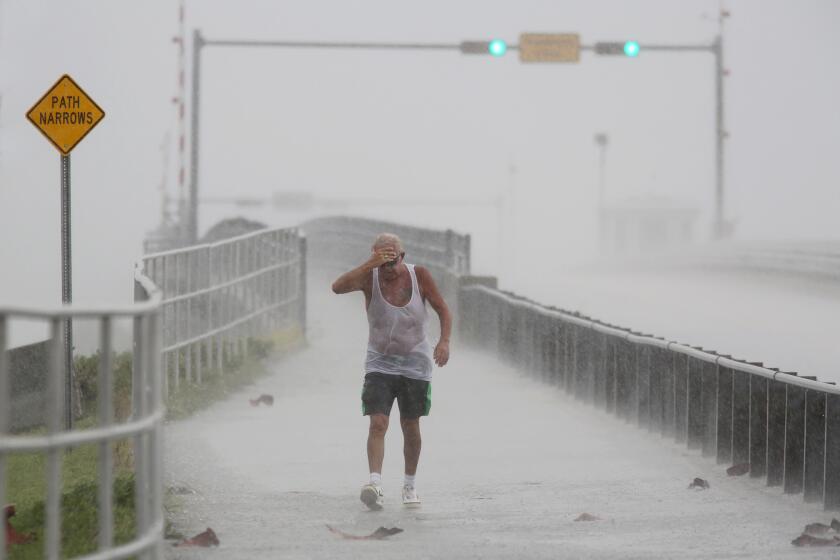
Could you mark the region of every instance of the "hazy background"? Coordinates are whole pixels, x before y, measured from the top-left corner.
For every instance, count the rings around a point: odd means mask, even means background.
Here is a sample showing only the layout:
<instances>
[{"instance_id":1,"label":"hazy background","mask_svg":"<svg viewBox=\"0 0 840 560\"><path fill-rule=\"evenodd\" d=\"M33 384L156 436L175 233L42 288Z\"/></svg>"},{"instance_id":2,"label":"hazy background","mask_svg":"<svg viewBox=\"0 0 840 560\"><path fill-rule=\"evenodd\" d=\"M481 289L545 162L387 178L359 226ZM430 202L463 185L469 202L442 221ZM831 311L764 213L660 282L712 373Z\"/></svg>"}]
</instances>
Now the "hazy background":
<instances>
[{"instance_id":1,"label":"hazy background","mask_svg":"<svg viewBox=\"0 0 840 560\"><path fill-rule=\"evenodd\" d=\"M360 206L347 212L473 233L475 272L499 274L506 288L537 280L546 287L569 260L592 255L596 247L597 157L593 133L608 132L607 195L610 200L641 194L668 194L699 207L699 239L708 238L714 182L713 58L708 54L643 53L636 59L583 54L580 64L522 65L514 51L501 59L448 52L364 52L213 48L204 49L200 193L206 196L271 196L273 192L306 191L321 196L415 198L471 197L490 202L505 193L504 251L498 250L500 216L495 207ZM23 116L62 73L69 73L107 113L104 121L72 152L74 293L76 302L131 300L133 264L145 233L160 222L161 185L176 195L176 65L177 1L61 1L0 0L0 303L60 301L59 154ZM736 220L739 239L836 238L840 233L840 157L840 67L836 59L840 1L729 1L725 33L727 130L726 217ZM196 26L209 38L447 42L498 37L516 44L520 32L579 32L583 42L634 39L644 43L710 43L717 32L718 0L556 1L260 1L187 1L187 34ZM248 215L277 224L296 224L304 216L213 205L201 207L201 231L223 216Z\"/></svg>"}]
</instances>

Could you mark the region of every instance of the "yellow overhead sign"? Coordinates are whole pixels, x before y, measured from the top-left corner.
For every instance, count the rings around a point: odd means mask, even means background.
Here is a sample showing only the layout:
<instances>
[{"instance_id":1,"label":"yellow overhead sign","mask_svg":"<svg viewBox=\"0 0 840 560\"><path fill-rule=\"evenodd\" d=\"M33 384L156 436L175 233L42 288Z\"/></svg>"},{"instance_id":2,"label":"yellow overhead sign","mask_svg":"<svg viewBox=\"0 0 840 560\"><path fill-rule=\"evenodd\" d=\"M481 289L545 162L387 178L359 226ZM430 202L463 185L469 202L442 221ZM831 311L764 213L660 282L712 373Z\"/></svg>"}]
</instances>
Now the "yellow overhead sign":
<instances>
[{"instance_id":1,"label":"yellow overhead sign","mask_svg":"<svg viewBox=\"0 0 840 560\"><path fill-rule=\"evenodd\" d=\"M521 62L575 63L579 61L580 41L578 34L572 34L522 33L519 39L519 57Z\"/></svg>"},{"instance_id":2,"label":"yellow overhead sign","mask_svg":"<svg viewBox=\"0 0 840 560\"><path fill-rule=\"evenodd\" d=\"M104 117L105 113L78 85L69 75L63 75L27 113L27 117L63 155L67 155Z\"/></svg>"}]
</instances>

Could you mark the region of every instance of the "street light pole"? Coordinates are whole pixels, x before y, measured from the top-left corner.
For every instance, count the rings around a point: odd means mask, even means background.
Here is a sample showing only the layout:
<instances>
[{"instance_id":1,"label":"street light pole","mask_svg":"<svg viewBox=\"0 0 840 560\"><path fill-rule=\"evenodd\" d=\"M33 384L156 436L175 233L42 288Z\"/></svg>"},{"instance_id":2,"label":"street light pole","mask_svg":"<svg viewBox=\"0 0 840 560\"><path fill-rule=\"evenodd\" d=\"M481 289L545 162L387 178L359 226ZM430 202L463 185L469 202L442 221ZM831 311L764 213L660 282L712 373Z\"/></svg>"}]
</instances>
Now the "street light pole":
<instances>
[{"instance_id":1,"label":"street light pole","mask_svg":"<svg viewBox=\"0 0 840 560\"><path fill-rule=\"evenodd\" d=\"M716 185L714 234L717 239L721 239L729 235L729 229L724 219L724 141L727 135L724 126L724 103L723 80L725 73L723 62L723 40L722 35L718 35L713 45L713 53L715 57L716 120Z\"/></svg>"},{"instance_id":2,"label":"street light pole","mask_svg":"<svg viewBox=\"0 0 840 560\"><path fill-rule=\"evenodd\" d=\"M713 235L717 240L729 235L729 227L724 218L724 141L727 136L724 126L724 90L723 79L726 73L723 58L723 43L722 34L718 34L712 44L704 45L637 45L637 53L643 53L647 51L674 52L709 52L714 56L715 88L715 185ZM599 54L616 54L612 52L599 52L597 45L581 45L581 50L593 51Z\"/></svg>"},{"instance_id":3,"label":"street light pole","mask_svg":"<svg viewBox=\"0 0 840 560\"><path fill-rule=\"evenodd\" d=\"M606 150L608 143L608 135L605 133L596 133L594 139L599 148L599 184L598 207L599 240L602 253L605 248L604 216L605 212L605 168Z\"/></svg>"},{"instance_id":4,"label":"street light pole","mask_svg":"<svg viewBox=\"0 0 840 560\"><path fill-rule=\"evenodd\" d=\"M205 43L199 29L194 29L192 45L192 74L191 93L190 168L189 203L186 237L189 245L197 243L198 235L198 190L199 152L200 94L200 83L201 51Z\"/></svg>"}]
</instances>

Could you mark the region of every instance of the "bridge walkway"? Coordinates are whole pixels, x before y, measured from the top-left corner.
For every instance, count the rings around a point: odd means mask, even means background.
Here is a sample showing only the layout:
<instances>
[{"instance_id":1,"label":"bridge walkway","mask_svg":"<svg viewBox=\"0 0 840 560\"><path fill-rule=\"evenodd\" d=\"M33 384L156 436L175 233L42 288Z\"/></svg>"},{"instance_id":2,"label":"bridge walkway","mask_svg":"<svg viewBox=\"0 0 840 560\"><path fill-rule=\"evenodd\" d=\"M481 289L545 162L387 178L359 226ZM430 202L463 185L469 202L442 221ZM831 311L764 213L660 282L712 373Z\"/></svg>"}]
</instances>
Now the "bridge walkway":
<instances>
[{"instance_id":1,"label":"bridge walkway","mask_svg":"<svg viewBox=\"0 0 840 560\"><path fill-rule=\"evenodd\" d=\"M275 373L228 399L187 420L166 425L166 484L194 489L172 514L177 528L189 536L212 526L222 543L217 550L168 548L170 558L401 558L828 558L829 549L797 549L789 543L807 523L831 520L818 504L803 504L801 496L786 496L756 480L729 477L711 460L583 404L488 357L453 344L451 364L434 372L432 416L422 421L424 448L417 479L423 507L405 511L398 501L402 475L401 437L395 415L386 442L384 477L386 509L369 513L358 500L358 490L367 477L365 446L367 420L360 415L361 364L367 331L361 295L333 296L326 283L310 283L309 348L273 363ZM327 524L352 534L369 534L380 526L397 526L405 531L382 541L349 541L327 531ZM249 406L247 399L265 392L275 396L272 408ZM700 491L686 489L694 477L707 478L712 488ZM600 521L574 522L584 512L601 517Z\"/></svg>"}]
</instances>

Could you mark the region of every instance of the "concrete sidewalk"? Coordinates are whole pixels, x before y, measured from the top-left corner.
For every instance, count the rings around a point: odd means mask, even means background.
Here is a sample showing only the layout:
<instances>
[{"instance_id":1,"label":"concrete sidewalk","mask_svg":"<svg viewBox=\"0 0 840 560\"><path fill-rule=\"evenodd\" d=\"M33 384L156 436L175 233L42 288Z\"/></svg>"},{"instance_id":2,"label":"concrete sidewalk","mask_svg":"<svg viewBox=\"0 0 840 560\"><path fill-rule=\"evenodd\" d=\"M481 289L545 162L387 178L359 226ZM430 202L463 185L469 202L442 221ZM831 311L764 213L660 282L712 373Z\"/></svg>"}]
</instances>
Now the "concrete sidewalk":
<instances>
[{"instance_id":1,"label":"concrete sidewalk","mask_svg":"<svg viewBox=\"0 0 840 560\"><path fill-rule=\"evenodd\" d=\"M384 473L385 511L369 512L358 499L359 488L368 479L365 452L367 420L360 415L361 367L367 333L361 295L328 298L310 307L310 348L276 363L276 373L243 392L188 420L167 425L166 483L187 486L197 493L182 497L186 510L173 514L178 529L190 536L212 526L222 543L217 549L168 549L172 558L666 558L835 558L834 549L799 550L790 544L807 523L832 519L817 505L805 505L799 496L786 496L753 480L729 477L714 462L574 401L559 391L524 377L484 355L453 345L451 364L434 372L432 415L422 421L424 444L418 475L418 491L424 503L417 511L401 507L402 451L396 409L387 439ZM381 541L349 541L328 532L327 523L351 534L369 534L379 526L403 528L404 532ZM252 408L246 399L265 393L275 395L275 406ZM687 485L697 475L710 481L710 491L687 490ZM573 522L583 511L601 517L601 521Z\"/></svg>"}]
</instances>

